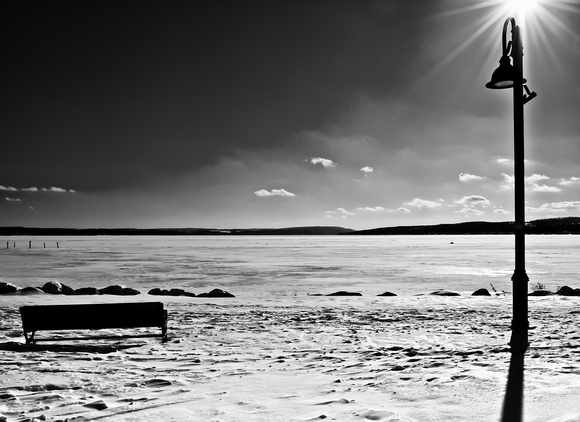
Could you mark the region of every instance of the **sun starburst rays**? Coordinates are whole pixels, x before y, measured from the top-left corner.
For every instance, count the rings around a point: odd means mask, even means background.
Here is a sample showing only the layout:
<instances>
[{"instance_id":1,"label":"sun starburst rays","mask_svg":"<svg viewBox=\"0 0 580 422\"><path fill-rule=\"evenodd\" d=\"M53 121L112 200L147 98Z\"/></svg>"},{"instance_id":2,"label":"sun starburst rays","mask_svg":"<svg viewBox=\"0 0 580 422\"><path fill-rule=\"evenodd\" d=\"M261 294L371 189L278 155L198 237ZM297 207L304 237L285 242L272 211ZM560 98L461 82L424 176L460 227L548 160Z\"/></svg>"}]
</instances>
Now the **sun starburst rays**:
<instances>
[{"instance_id":1,"label":"sun starburst rays","mask_svg":"<svg viewBox=\"0 0 580 422\"><path fill-rule=\"evenodd\" d=\"M580 3L576 0L472 0L468 2L450 1L448 8L432 16L432 20L442 23L462 18L463 25L448 39L449 48L447 53L439 58L431 70L422 79L422 83L431 79L439 72L467 50L478 43L480 47L489 48L489 55L485 60L490 60L495 54L498 58L501 52L498 41L498 34L489 29L495 27L500 29L505 19L511 16L515 18L517 23L522 29L522 34L526 48L534 51L535 55L548 58L558 67L559 62L554 52L555 43L567 43L571 45L580 45L580 37L577 31L569 25L568 20L570 14L580 14ZM498 48L493 47L498 42ZM558 69L562 75L562 69Z\"/></svg>"}]
</instances>

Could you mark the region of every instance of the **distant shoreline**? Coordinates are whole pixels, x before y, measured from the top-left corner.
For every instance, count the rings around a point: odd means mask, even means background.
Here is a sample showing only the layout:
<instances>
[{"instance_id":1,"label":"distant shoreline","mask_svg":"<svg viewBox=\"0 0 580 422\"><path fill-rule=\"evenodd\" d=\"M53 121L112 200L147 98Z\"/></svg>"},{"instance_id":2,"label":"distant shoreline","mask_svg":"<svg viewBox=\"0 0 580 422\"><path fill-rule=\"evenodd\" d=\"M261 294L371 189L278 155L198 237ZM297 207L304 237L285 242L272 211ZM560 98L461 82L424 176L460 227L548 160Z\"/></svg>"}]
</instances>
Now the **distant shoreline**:
<instances>
[{"instance_id":1,"label":"distant shoreline","mask_svg":"<svg viewBox=\"0 0 580 422\"><path fill-rule=\"evenodd\" d=\"M355 230L347 228L332 226L319 226L275 228L229 229L199 228L156 228L148 229L126 228L51 228L29 227L0 227L0 236L171 236L227 236L262 235L312 235L316 236L325 235L481 235L496 234L500 235L513 234L513 222L485 222L480 221L449 224L407 226L387 227L364 230ZM536 220L526 223L526 234L580 234L580 217L557 218Z\"/></svg>"}]
</instances>

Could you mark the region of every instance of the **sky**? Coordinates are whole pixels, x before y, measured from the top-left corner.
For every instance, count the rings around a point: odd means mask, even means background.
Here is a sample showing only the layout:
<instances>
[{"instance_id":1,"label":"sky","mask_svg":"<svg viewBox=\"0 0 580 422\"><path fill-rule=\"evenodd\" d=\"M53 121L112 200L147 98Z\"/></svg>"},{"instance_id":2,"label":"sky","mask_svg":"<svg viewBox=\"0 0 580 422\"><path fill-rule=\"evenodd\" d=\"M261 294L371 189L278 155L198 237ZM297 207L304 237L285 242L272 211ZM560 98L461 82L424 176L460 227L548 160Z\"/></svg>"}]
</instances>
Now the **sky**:
<instances>
[{"instance_id":1,"label":"sky","mask_svg":"<svg viewBox=\"0 0 580 422\"><path fill-rule=\"evenodd\" d=\"M484 87L499 64L503 23L511 15L522 29L524 50L524 76L537 97L525 105L526 220L580 215L580 3L576 0L536 0L529 11L507 0L282 0L142 1L109 2L104 1L16 1L2 16L5 31L0 187L0 226L59 227L188 227L235 228L309 226L338 226L360 229L404 225L513 220L513 90L489 90Z\"/></svg>"}]
</instances>

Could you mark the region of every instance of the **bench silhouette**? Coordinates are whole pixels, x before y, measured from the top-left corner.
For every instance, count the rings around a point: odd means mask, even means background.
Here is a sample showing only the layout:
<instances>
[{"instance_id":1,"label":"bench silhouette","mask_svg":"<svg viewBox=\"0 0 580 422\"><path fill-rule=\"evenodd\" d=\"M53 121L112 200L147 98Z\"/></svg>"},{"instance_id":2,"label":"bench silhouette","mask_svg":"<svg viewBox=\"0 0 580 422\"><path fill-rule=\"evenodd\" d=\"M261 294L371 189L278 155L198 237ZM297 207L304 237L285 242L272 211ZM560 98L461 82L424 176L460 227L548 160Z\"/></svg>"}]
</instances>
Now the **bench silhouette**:
<instances>
[{"instance_id":1,"label":"bench silhouette","mask_svg":"<svg viewBox=\"0 0 580 422\"><path fill-rule=\"evenodd\" d=\"M33 344L39 341L50 341L96 339L110 339L148 337L161 337L163 343L167 341L167 311L163 307L163 302L145 302L143 303L118 303L94 304L48 305L26 306L20 307L24 337L27 344ZM41 339L35 337L36 331L82 330L119 329L157 327L161 329L161 334L142 334L113 336L56 337Z\"/></svg>"}]
</instances>

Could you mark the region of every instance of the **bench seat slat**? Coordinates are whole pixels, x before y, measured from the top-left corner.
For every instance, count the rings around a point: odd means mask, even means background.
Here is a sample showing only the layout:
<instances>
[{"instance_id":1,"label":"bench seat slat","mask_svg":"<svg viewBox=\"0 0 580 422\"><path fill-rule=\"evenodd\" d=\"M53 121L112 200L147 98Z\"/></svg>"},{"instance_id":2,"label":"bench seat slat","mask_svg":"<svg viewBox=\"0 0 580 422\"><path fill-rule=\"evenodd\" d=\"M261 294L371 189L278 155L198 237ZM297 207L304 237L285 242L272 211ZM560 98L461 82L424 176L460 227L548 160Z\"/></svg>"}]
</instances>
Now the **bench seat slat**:
<instances>
[{"instance_id":1,"label":"bench seat slat","mask_svg":"<svg viewBox=\"0 0 580 422\"><path fill-rule=\"evenodd\" d=\"M91 335L74 337L59 337L35 338L35 342L58 341L85 340L86 339L112 340L117 340L129 338L146 338L159 337L159 334L132 334L130 335L125 335L95 336Z\"/></svg>"}]
</instances>

